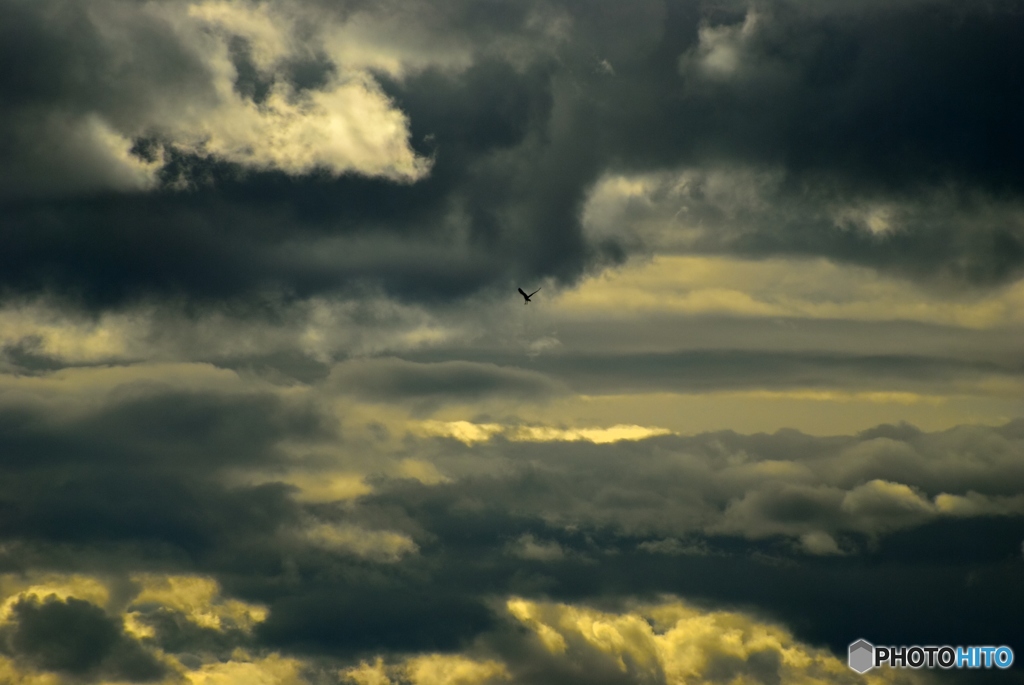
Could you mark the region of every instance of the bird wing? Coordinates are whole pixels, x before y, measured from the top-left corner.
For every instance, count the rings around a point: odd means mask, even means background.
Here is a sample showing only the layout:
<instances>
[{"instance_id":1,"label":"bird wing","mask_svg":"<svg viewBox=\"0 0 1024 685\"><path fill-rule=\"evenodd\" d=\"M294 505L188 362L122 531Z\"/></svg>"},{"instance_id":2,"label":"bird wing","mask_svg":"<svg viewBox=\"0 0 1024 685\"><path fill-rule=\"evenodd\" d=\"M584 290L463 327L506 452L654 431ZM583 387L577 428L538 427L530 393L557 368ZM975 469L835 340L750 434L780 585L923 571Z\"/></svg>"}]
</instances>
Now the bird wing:
<instances>
[{"instance_id":1,"label":"bird wing","mask_svg":"<svg viewBox=\"0 0 1024 685\"><path fill-rule=\"evenodd\" d=\"M541 290L541 288L538 288L538 289L528 295L531 297L535 294Z\"/></svg>"},{"instance_id":2,"label":"bird wing","mask_svg":"<svg viewBox=\"0 0 1024 685\"><path fill-rule=\"evenodd\" d=\"M523 288L518 288L518 292L525 297L530 297L521 289Z\"/></svg>"}]
</instances>

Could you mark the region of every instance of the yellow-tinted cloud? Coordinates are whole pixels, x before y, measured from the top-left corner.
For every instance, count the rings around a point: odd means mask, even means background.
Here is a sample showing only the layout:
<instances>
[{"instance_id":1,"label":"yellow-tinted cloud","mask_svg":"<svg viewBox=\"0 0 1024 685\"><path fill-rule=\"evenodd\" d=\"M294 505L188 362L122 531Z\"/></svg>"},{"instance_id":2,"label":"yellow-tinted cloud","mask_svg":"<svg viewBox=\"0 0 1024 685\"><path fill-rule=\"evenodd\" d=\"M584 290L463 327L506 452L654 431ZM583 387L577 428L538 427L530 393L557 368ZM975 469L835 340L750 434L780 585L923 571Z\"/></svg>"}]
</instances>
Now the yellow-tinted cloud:
<instances>
[{"instance_id":1,"label":"yellow-tinted cloud","mask_svg":"<svg viewBox=\"0 0 1024 685\"><path fill-rule=\"evenodd\" d=\"M6 685L61 685L66 681L60 676L53 673L40 673L27 671L20 667L10 658L0 655L0 681Z\"/></svg>"},{"instance_id":2,"label":"yellow-tinted cloud","mask_svg":"<svg viewBox=\"0 0 1024 685\"><path fill-rule=\"evenodd\" d=\"M361 474L341 472L319 472L294 471L283 474L279 473L265 474L241 474L238 481L253 485L270 482L289 484L298 488L294 498L303 502L329 502L354 499L371 493L373 489L365 480L365 476Z\"/></svg>"},{"instance_id":3,"label":"yellow-tinted cloud","mask_svg":"<svg viewBox=\"0 0 1024 685\"><path fill-rule=\"evenodd\" d=\"M747 433L794 428L813 435L831 435L855 433L880 424L905 421L925 430L943 430L966 423L999 425L1019 416L1022 408L1021 395L990 395L980 389L971 393L941 394L941 386L937 394L878 391L849 391L838 389L813 389L692 392L656 392L574 396L556 399L543 408L519 407L516 414L524 421L571 423L579 422L652 424L680 434L690 434L719 430L732 430Z\"/></svg>"},{"instance_id":4,"label":"yellow-tinted cloud","mask_svg":"<svg viewBox=\"0 0 1024 685\"><path fill-rule=\"evenodd\" d=\"M442 474L435 465L427 461L408 458L400 461L396 470L396 476L416 480L427 485L435 485L440 483L449 482L451 479Z\"/></svg>"},{"instance_id":5,"label":"yellow-tinted cloud","mask_svg":"<svg viewBox=\"0 0 1024 685\"><path fill-rule=\"evenodd\" d=\"M355 683L358 685L391 685L392 682L387 673L388 670L384 663L382 658L377 658L375 663L371 664L365 661L356 666L343 670L340 675L345 681Z\"/></svg>"},{"instance_id":6,"label":"yellow-tinted cloud","mask_svg":"<svg viewBox=\"0 0 1024 685\"><path fill-rule=\"evenodd\" d=\"M661 682L671 685L720 682L725 678L732 682L796 682L812 685L831 683L878 683L919 678L915 672L876 671L861 677L851 671L845 663L829 652L799 642L783 627L762 622L742 613L699 610L677 600L670 599L658 604L641 605L622 613L603 612L592 608L513 598L506 605L510 614L532 631L554 663L587 664L590 669L607 668L634 682Z\"/></svg>"},{"instance_id":7,"label":"yellow-tinted cloud","mask_svg":"<svg viewBox=\"0 0 1024 685\"><path fill-rule=\"evenodd\" d=\"M616 613L583 606L510 597L503 604L509 616L527 630L503 634L502 640L526 641L496 654L473 646L460 653L411 653L386 662L384 655L339 671L342 681L362 685L482 685L521 682L520 674L557 680L559 673L591 674L595 679L687 685L721 682L798 682L807 685L912 682L928 677L918 672L882 670L858 677L836 655L797 641L785 628L739 612L699 609L671 596L654 603L637 604ZM141 589L122 616L129 618L135 606L156 604L183 613L190 621L215 630L252 623L266 617L261 608L222 596L216 583L207 577L144 575L132 577ZM193 685L303 685L313 663L275 653L252 654L237 648L228 658L184 667L171 655L156 650L154 654L172 668L165 682L186 682ZM40 576L29 578L0 575L0 587L8 600L31 592L103 602L111 595L102 581L85 576ZM63 681L59 675L39 673L0 655L0 681L14 685L56 685Z\"/></svg>"},{"instance_id":8,"label":"yellow-tinted cloud","mask_svg":"<svg viewBox=\"0 0 1024 685\"><path fill-rule=\"evenodd\" d=\"M922 403L935 405L945 403L949 398L939 395L928 395L910 392L876 391L858 391L854 392L837 390L803 389L802 388L778 391L760 390L714 393L718 395L773 400L809 400L819 402L864 402L876 404L892 404L905 405Z\"/></svg>"},{"instance_id":9,"label":"yellow-tinted cloud","mask_svg":"<svg viewBox=\"0 0 1024 685\"><path fill-rule=\"evenodd\" d=\"M510 676L505 666L497 661L489 660L477 660L462 655L434 654L424 654L408 658L399 664L387 665L379 658L372 664L365 661L356 666L343 670L341 676L345 682L355 683L359 685L392 685L397 682L410 685L487 685L507 681Z\"/></svg>"},{"instance_id":10,"label":"yellow-tinted cloud","mask_svg":"<svg viewBox=\"0 0 1024 685\"><path fill-rule=\"evenodd\" d=\"M201 576L138 574L131 578L142 588L132 602L133 606L155 603L179 611L197 625L218 630L234 627L249 630L267 618L267 611L265 607L223 597L218 584L215 580Z\"/></svg>"},{"instance_id":11,"label":"yellow-tinted cloud","mask_svg":"<svg viewBox=\"0 0 1024 685\"><path fill-rule=\"evenodd\" d=\"M9 620L13 605L24 598L34 598L40 601L52 595L62 600L66 600L71 597L88 601L101 607L108 602L110 595L107 586L96 578L80 574L31 574L27 576L12 574L2 574L0 578L0 621Z\"/></svg>"},{"instance_id":12,"label":"yellow-tinted cloud","mask_svg":"<svg viewBox=\"0 0 1024 685\"><path fill-rule=\"evenodd\" d=\"M142 316L138 314L104 313L97 317L75 317L41 306L27 306L9 305L0 309L0 341L11 343L26 340L33 342L36 353L76 362L88 362L120 357L132 353L132 338L136 336Z\"/></svg>"},{"instance_id":13,"label":"yellow-tinted cloud","mask_svg":"<svg viewBox=\"0 0 1024 685\"><path fill-rule=\"evenodd\" d=\"M1006 497L994 496L986 496L970 490L966 495L953 495L944 493L935 497L934 503L937 511L943 514L951 516L964 517L990 515L1017 515L1024 514L1024 495Z\"/></svg>"},{"instance_id":14,"label":"yellow-tinted cloud","mask_svg":"<svg viewBox=\"0 0 1024 685\"><path fill-rule=\"evenodd\" d=\"M183 674L189 685L305 685L308 681L302 676L303 662L274 654L264 658L251 660L233 659L227 662L206 664L196 671L187 671Z\"/></svg>"},{"instance_id":15,"label":"yellow-tinted cloud","mask_svg":"<svg viewBox=\"0 0 1024 685\"><path fill-rule=\"evenodd\" d=\"M108 579L80 574L31 574L0 574L0 624L12 619L12 605L26 598L41 600L51 596L65 601L71 598L87 601L103 608L109 614L121 619L128 635L145 641L138 646L168 668L168 674L161 682L166 684L186 682L196 685L294 685L307 682L301 676L302 662L272 654L255 657L237 648L228 661L211 662L194 669L186 669L173 654L166 653L150 641L158 636L146 616L156 607L180 612L188 621L204 628L220 631L235 629L251 631L255 624L266 619L268 611L263 607L223 596L216 580L202 576L139 574L131 576L134 596L121 597L126 587L120 583L114 591ZM0 656L0 683L15 685L57 685L68 682L65 674L37 672L29 663Z\"/></svg>"},{"instance_id":16,"label":"yellow-tinted cloud","mask_svg":"<svg viewBox=\"0 0 1024 685\"><path fill-rule=\"evenodd\" d=\"M508 673L503 665L495 661L478 661L457 655L430 654L412 658L404 666L405 675L413 685L482 685L508 679Z\"/></svg>"}]
</instances>

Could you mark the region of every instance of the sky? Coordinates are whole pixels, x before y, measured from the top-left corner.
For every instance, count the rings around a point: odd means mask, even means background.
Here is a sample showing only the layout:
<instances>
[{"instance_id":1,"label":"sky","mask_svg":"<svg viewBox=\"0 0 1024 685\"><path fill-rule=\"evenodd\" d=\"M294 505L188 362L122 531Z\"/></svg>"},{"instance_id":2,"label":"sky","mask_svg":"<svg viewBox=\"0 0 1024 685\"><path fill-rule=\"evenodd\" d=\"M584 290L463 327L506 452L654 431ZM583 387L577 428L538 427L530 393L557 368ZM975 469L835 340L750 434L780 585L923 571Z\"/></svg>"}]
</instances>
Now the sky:
<instances>
[{"instance_id":1,"label":"sky","mask_svg":"<svg viewBox=\"0 0 1024 685\"><path fill-rule=\"evenodd\" d=\"M1020 0L106 0L0 0L0 683L210 685L980 685L1024 682L1020 662L1011 671L849 670L846 647L860 637L878 645L1008 645L1024 656L1024 154L1024 3Z\"/></svg>"}]
</instances>

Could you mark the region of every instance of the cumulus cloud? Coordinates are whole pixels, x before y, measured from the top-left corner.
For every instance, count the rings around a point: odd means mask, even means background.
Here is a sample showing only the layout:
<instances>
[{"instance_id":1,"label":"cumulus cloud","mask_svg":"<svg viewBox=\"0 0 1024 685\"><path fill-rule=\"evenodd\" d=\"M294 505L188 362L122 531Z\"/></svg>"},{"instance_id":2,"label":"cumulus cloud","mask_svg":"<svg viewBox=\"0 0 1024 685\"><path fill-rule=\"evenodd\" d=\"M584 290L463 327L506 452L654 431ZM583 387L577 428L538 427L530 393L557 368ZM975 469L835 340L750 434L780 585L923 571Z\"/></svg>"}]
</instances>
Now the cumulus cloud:
<instances>
[{"instance_id":1,"label":"cumulus cloud","mask_svg":"<svg viewBox=\"0 0 1024 685\"><path fill-rule=\"evenodd\" d=\"M546 683L608 682L677 684L687 682L719 682L741 678L764 683L799 681L813 683L854 682L846 664L828 652L800 642L782 628L741 612L703 611L670 597L651 604L633 606L619 612L602 611L587 606L528 600L514 596L506 600L504 610L513 621L527 631L503 634L490 644L494 654L420 655L389 663L379 658L341 671L344 680L361 685L389 685L400 682L415 685L485 685L503 682ZM895 680L894 671L869 672L867 679L874 683Z\"/></svg>"},{"instance_id":2,"label":"cumulus cloud","mask_svg":"<svg viewBox=\"0 0 1024 685\"><path fill-rule=\"evenodd\" d=\"M76 92L76 84L58 80L65 107L49 113L46 100L28 98L8 104L9 122L23 121L20 135L35 142L11 162L31 165L29 175L11 176L3 192L62 193L86 190L146 190L155 187L172 154L184 153L238 164L243 167L301 174L320 169L334 175L350 172L411 182L429 172L429 161L410 150L408 122L361 63L336 65L330 56L317 51L317 34L301 36L300 17L275 6L233 2L168 3L144 5L94 2L72 8L65 2L48 2L34 11L23 5L15 8L13 23L36 33L40 51L60 38L66 26L50 17L76 13L83 35L63 53L68 62L52 66L70 68L74 60L90 93ZM54 151L47 155L33 154L37 146Z\"/></svg>"},{"instance_id":3,"label":"cumulus cloud","mask_svg":"<svg viewBox=\"0 0 1024 685\"><path fill-rule=\"evenodd\" d=\"M4 574L0 579L4 618L0 625L4 653L0 658L0 674L12 682L186 682L200 685L214 683L301 683L305 663L270 653L259 655L252 639L252 627L266 618L265 608L226 597L216 581L208 577L147 573L119 579L101 576L32 573L27 575Z\"/></svg>"},{"instance_id":4,"label":"cumulus cloud","mask_svg":"<svg viewBox=\"0 0 1024 685\"><path fill-rule=\"evenodd\" d=\"M661 683L708 682L748 678L757 682L786 682L796 679L806 682L833 682L851 679L845 664L830 653L800 643L783 629L738 612L702 611L668 598L657 604L633 607L618 614L585 607L512 598L507 603L507 611L532 632L539 648L535 664L516 664L533 671L550 670L549 678L559 673L564 677L588 678L592 681ZM893 677L891 673L871 673L868 678L882 680Z\"/></svg>"},{"instance_id":5,"label":"cumulus cloud","mask_svg":"<svg viewBox=\"0 0 1024 685\"><path fill-rule=\"evenodd\" d=\"M184 151L257 168L278 169L295 175L321 168L335 175L350 172L414 182L429 170L429 163L409 149L407 122L366 70L310 60L311 37L299 38L293 17L268 5L256 6L238 2L209 2L190 5L184 18L173 18L184 42L203 52L219 101L211 109L174 118L147 122L146 129ZM299 89L288 69L305 61L309 68L321 70L315 88ZM247 69L253 91L247 94L240 83ZM203 29L210 30L220 41L203 36Z\"/></svg>"}]
</instances>

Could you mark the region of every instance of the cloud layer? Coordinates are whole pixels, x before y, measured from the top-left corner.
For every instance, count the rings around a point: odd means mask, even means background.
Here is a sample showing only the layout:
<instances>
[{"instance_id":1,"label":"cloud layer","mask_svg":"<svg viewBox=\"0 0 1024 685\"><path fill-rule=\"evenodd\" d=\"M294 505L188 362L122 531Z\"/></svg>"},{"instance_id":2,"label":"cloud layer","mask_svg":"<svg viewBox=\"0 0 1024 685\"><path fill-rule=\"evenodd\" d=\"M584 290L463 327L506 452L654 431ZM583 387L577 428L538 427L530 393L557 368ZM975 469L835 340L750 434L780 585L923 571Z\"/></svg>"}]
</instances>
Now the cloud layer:
<instances>
[{"instance_id":1,"label":"cloud layer","mask_svg":"<svg viewBox=\"0 0 1024 685\"><path fill-rule=\"evenodd\" d=\"M859 677L842 663L847 644L1012 644L1019 631L1024 503L1024 182L1022 2L725 0L363 2L212 0L0 0L0 681L31 685L98 683L460 685L682 682L721 685L976 681L975 673L884 670ZM527 306L515 289L540 290Z\"/></svg>"}]
</instances>

